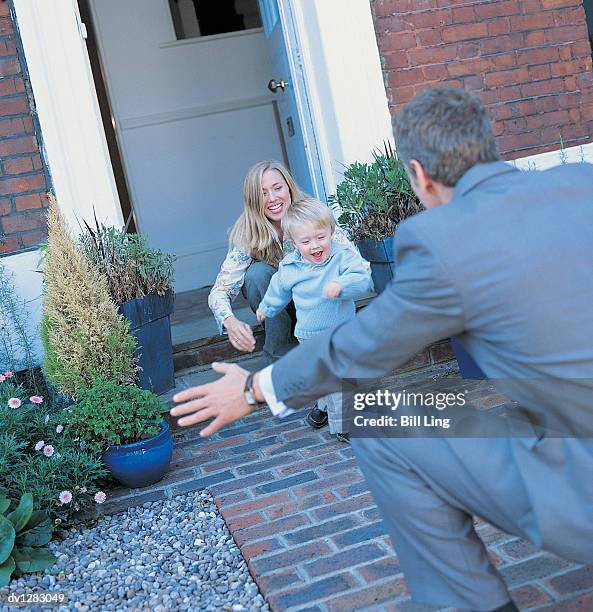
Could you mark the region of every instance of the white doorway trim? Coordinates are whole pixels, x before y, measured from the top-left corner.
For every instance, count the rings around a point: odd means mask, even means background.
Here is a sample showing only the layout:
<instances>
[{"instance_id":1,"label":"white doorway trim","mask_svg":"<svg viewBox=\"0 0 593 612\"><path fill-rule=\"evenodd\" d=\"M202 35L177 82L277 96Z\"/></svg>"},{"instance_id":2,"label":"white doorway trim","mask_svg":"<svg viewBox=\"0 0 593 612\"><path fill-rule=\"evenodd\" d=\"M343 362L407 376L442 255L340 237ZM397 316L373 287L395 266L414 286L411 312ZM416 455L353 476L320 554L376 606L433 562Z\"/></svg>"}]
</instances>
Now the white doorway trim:
<instances>
[{"instance_id":1,"label":"white doorway trim","mask_svg":"<svg viewBox=\"0 0 593 612\"><path fill-rule=\"evenodd\" d=\"M384 141L393 139L390 115L370 4L368 0L282 0L282 5L290 8L298 42L298 59L305 83L314 132L319 147L318 151L324 185L328 195L334 193L336 185L341 179L345 164L357 161L371 161L373 149L381 148Z\"/></svg>"},{"instance_id":2,"label":"white doorway trim","mask_svg":"<svg viewBox=\"0 0 593 612\"><path fill-rule=\"evenodd\" d=\"M84 26L80 21L76 0L53 0L49 2L34 0L14 0L14 6L43 137L44 151L59 207L74 230L83 219L93 219L93 206L100 220L113 225L122 225L123 219L109 155L84 37Z\"/></svg>"},{"instance_id":3,"label":"white doorway trim","mask_svg":"<svg viewBox=\"0 0 593 612\"><path fill-rule=\"evenodd\" d=\"M307 163L309 167L314 188L314 192L312 195L325 202L328 194L325 182L321 154L321 145L314 120L309 97L310 93L303 65L301 49L302 40L296 28L293 7L294 2L290 0L278 0L278 4L285 42L287 47L287 56L295 87L295 97L303 133Z\"/></svg>"}]
</instances>

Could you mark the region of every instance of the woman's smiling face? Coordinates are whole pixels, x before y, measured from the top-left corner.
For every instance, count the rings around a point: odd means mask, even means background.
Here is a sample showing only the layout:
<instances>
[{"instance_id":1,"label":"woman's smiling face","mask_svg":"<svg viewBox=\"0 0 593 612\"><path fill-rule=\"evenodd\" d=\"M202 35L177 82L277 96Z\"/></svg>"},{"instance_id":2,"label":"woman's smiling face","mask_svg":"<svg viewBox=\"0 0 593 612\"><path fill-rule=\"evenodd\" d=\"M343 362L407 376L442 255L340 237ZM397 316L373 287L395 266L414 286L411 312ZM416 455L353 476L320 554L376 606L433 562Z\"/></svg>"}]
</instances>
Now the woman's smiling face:
<instances>
[{"instance_id":1,"label":"woman's smiling face","mask_svg":"<svg viewBox=\"0 0 593 612\"><path fill-rule=\"evenodd\" d=\"M272 169L267 169L262 176L262 189L264 201L264 214L273 224L279 224L286 210L291 203L291 196L289 188L283 176L278 170Z\"/></svg>"}]
</instances>

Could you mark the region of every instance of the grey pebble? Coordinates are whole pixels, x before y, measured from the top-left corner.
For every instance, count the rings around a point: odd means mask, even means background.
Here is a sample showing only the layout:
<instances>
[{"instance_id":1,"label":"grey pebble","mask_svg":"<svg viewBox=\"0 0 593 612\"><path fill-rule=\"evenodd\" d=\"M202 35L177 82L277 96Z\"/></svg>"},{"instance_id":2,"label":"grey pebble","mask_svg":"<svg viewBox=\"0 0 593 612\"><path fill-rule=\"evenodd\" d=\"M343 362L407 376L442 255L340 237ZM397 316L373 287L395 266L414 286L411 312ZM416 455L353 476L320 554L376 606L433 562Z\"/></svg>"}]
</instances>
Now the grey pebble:
<instances>
[{"instance_id":1,"label":"grey pebble","mask_svg":"<svg viewBox=\"0 0 593 612\"><path fill-rule=\"evenodd\" d=\"M52 610L104 611L145 610L150 612L180 610L269 612L269 608L247 570L246 564L218 511L209 492L204 490L187 495L145 504L117 515L100 517L95 524L58 533L48 548L58 558L55 567L43 574L27 574L11 583L10 588L68 592L69 604ZM9 592L9 588L0 588L0 602ZM0 612L9 610L0 603Z\"/></svg>"}]
</instances>

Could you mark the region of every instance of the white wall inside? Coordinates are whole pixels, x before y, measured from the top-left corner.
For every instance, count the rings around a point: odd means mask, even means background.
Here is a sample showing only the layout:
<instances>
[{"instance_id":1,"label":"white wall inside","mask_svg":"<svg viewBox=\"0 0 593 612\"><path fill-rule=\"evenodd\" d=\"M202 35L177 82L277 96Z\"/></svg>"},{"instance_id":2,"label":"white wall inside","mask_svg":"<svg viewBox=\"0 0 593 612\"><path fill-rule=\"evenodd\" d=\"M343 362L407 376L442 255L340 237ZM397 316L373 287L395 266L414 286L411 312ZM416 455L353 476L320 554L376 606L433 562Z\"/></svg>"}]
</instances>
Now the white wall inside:
<instances>
[{"instance_id":1,"label":"white wall inside","mask_svg":"<svg viewBox=\"0 0 593 612\"><path fill-rule=\"evenodd\" d=\"M334 193L336 184L341 180L344 166L355 161L371 161L373 149L382 148L383 142L393 138L391 122L369 0L325 0L318 2L307 0L291 0L290 5L300 49L292 51L298 55L305 77L308 97L320 151L325 186L328 194Z\"/></svg>"},{"instance_id":2,"label":"white wall inside","mask_svg":"<svg viewBox=\"0 0 593 612\"><path fill-rule=\"evenodd\" d=\"M176 41L168 0L90 0L117 133L139 230L147 235L152 246L177 255L175 288L181 292L213 283L228 247L227 232L242 210L242 188L244 176L249 167L263 159L283 159L282 147L274 110L274 95L266 89L270 70L263 32L259 29Z\"/></svg>"}]
</instances>

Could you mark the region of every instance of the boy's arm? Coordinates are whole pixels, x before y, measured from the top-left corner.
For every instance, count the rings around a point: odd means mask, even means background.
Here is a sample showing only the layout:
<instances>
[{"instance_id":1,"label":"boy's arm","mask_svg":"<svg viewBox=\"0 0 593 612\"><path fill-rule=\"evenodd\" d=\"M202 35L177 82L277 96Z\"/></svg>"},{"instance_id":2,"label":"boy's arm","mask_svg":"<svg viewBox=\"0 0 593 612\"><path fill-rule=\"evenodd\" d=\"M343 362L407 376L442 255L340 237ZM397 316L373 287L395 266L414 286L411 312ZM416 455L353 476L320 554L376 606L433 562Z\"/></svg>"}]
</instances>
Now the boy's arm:
<instances>
[{"instance_id":1,"label":"boy's arm","mask_svg":"<svg viewBox=\"0 0 593 612\"><path fill-rule=\"evenodd\" d=\"M272 277L267 290L258 308L258 312L266 318L274 317L284 309L292 299L292 291L284 287L282 281L282 266Z\"/></svg>"},{"instance_id":2,"label":"boy's arm","mask_svg":"<svg viewBox=\"0 0 593 612\"><path fill-rule=\"evenodd\" d=\"M339 298L344 299L353 299L370 290L372 282L370 273L364 263L364 261L358 252L352 249L344 249L341 260L339 276L335 280L341 287Z\"/></svg>"}]
</instances>

